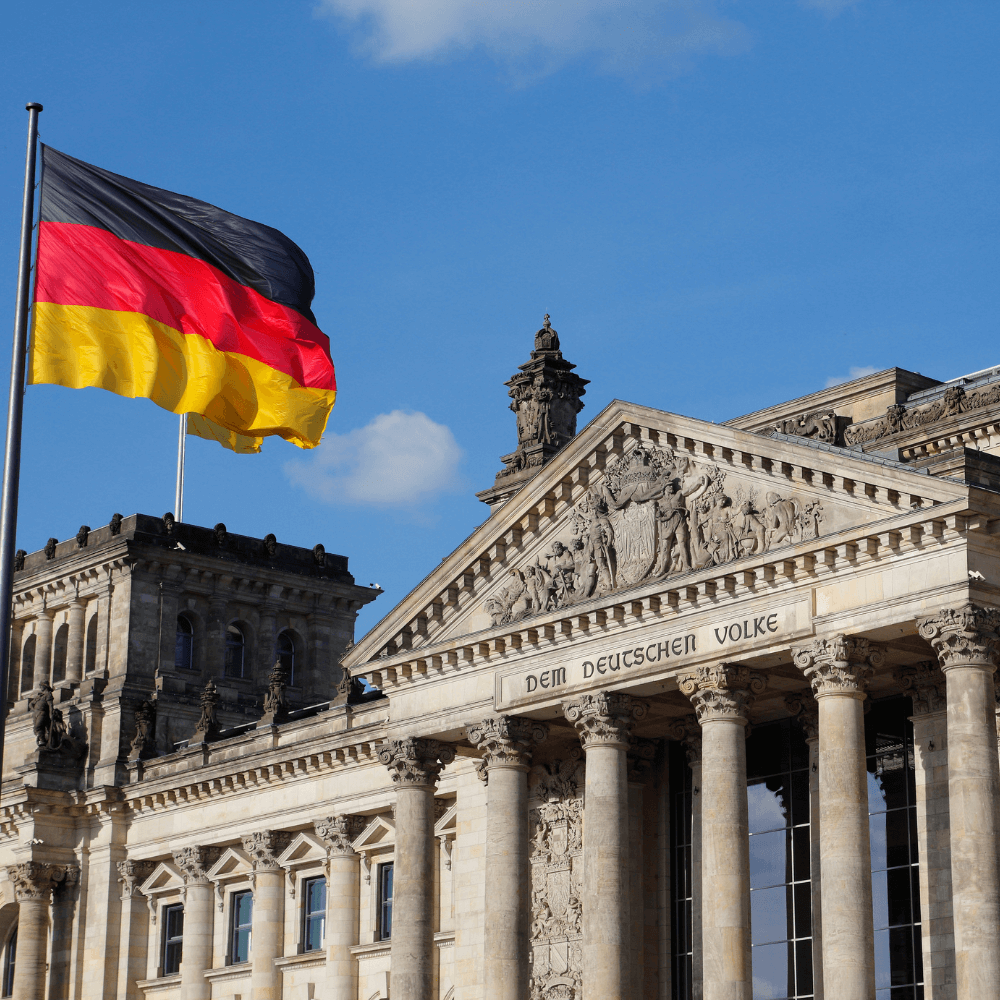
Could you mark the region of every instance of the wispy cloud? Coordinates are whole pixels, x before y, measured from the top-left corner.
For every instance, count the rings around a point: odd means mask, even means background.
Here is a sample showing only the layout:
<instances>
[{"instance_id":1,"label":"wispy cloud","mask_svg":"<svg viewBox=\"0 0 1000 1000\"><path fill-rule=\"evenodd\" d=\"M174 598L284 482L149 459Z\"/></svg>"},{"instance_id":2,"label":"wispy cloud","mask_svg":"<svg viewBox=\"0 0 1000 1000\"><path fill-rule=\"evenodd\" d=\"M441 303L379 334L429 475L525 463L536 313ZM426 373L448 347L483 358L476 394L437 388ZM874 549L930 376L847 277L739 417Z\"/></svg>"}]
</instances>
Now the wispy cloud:
<instances>
[{"instance_id":1,"label":"wispy cloud","mask_svg":"<svg viewBox=\"0 0 1000 1000\"><path fill-rule=\"evenodd\" d=\"M380 414L364 427L342 434L327 433L321 445L305 459L289 461L284 468L290 481L314 498L327 503L346 503L413 507L439 494L452 491L459 486L457 470L462 453L450 429L419 412L409 413L397 410L387 414Z\"/></svg>"},{"instance_id":2,"label":"wispy cloud","mask_svg":"<svg viewBox=\"0 0 1000 1000\"><path fill-rule=\"evenodd\" d=\"M832 376L828 378L825 383L825 387L828 388L848 382L874 373L880 369L870 366L851 366L848 376Z\"/></svg>"},{"instance_id":3,"label":"wispy cloud","mask_svg":"<svg viewBox=\"0 0 1000 1000\"><path fill-rule=\"evenodd\" d=\"M359 49L380 63L394 63L459 57L479 48L522 79L551 72L567 62L583 56L595 57L602 70L626 76L646 75L651 71L670 74L686 71L701 54L731 55L749 49L752 35L744 25L721 15L714 0L551 0L320 0L319 10L356 29Z\"/></svg>"}]
</instances>

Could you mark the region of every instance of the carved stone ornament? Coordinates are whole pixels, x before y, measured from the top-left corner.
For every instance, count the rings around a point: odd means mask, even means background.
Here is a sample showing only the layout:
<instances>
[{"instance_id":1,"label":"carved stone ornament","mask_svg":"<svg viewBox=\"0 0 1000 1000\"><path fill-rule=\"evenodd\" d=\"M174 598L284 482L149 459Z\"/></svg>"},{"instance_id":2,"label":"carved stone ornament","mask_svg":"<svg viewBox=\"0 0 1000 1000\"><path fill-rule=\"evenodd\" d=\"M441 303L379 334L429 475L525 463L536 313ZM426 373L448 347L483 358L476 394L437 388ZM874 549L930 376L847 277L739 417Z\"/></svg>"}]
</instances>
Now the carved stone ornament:
<instances>
[{"instance_id":1,"label":"carved stone ornament","mask_svg":"<svg viewBox=\"0 0 1000 1000\"><path fill-rule=\"evenodd\" d=\"M751 556L819 537L823 511L820 502L768 491L761 500L756 489L725 491L726 472L713 463L700 464L668 447L639 442L631 450L607 466L604 474L574 506L565 538L552 541L549 551L535 558L533 563L510 568L508 583L483 603L494 627L653 581Z\"/></svg>"},{"instance_id":2,"label":"carved stone ornament","mask_svg":"<svg viewBox=\"0 0 1000 1000\"><path fill-rule=\"evenodd\" d=\"M658 745L656 741L632 737L627 748L627 771L629 779L633 781L639 781L652 764L655 759Z\"/></svg>"},{"instance_id":3,"label":"carved stone ornament","mask_svg":"<svg viewBox=\"0 0 1000 1000\"><path fill-rule=\"evenodd\" d=\"M248 854L253 871L275 871L280 869L278 858L291 841L291 834L286 832L265 830L248 834L242 837L242 844L244 851Z\"/></svg>"},{"instance_id":4,"label":"carved stone ornament","mask_svg":"<svg viewBox=\"0 0 1000 1000\"><path fill-rule=\"evenodd\" d=\"M325 547L318 542L313 548L312 552L315 564L319 567L324 567L326 564L326 556Z\"/></svg>"},{"instance_id":5,"label":"carved stone ornament","mask_svg":"<svg viewBox=\"0 0 1000 1000\"><path fill-rule=\"evenodd\" d=\"M53 889L67 877L68 866L30 861L7 867L8 876L14 887L15 899L19 902L34 900L50 901Z\"/></svg>"},{"instance_id":6,"label":"carved stone ornament","mask_svg":"<svg viewBox=\"0 0 1000 1000\"><path fill-rule=\"evenodd\" d=\"M112 537L120 534L123 517L120 513L114 513L111 518L109 525Z\"/></svg>"},{"instance_id":7,"label":"carved stone ornament","mask_svg":"<svg viewBox=\"0 0 1000 1000\"><path fill-rule=\"evenodd\" d=\"M684 750L688 766L693 767L701 762L702 744L702 737L701 728L696 716L691 715L677 720L670 724L667 730L667 736L671 739L681 743Z\"/></svg>"},{"instance_id":8,"label":"carved stone ornament","mask_svg":"<svg viewBox=\"0 0 1000 1000\"><path fill-rule=\"evenodd\" d=\"M897 667L894 671L894 677L903 692L911 697L914 715L922 715L934 712L945 711L947 706L945 676L935 661L924 661L911 666Z\"/></svg>"},{"instance_id":9,"label":"carved stone ornament","mask_svg":"<svg viewBox=\"0 0 1000 1000\"><path fill-rule=\"evenodd\" d=\"M82 548L87 546L91 529L88 525L81 525L76 535L76 539L78 547Z\"/></svg>"},{"instance_id":10,"label":"carved stone ornament","mask_svg":"<svg viewBox=\"0 0 1000 1000\"><path fill-rule=\"evenodd\" d=\"M819 733L818 705L810 693L804 692L799 695L785 697L785 705L793 717L795 721L803 730L807 741L818 739Z\"/></svg>"},{"instance_id":11,"label":"carved stone ornament","mask_svg":"<svg viewBox=\"0 0 1000 1000\"><path fill-rule=\"evenodd\" d=\"M155 862L151 861L126 860L117 862L117 868L120 876L118 881L122 886L122 899L132 898L136 893L138 886L144 882L149 877L156 866Z\"/></svg>"},{"instance_id":12,"label":"carved stone ornament","mask_svg":"<svg viewBox=\"0 0 1000 1000\"><path fill-rule=\"evenodd\" d=\"M520 717L501 716L487 719L475 726L468 729L468 739L473 745L483 750L483 761L486 770L496 767L516 768L528 771L533 748L545 740L548 734L548 727L540 722Z\"/></svg>"},{"instance_id":13,"label":"carved stone ornament","mask_svg":"<svg viewBox=\"0 0 1000 1000\"><path fill-rule=\"evenodd\" d=\"M276 536L272 533L268 533L263 540L263 546L266 557L273 560L276 556L277 550L277 543Z\"/></svg>"},{"instance_id":14,"label":"carved stone ornament","mask_svg":"<svg viewBox=\"0 0 1000 1000\"><path fill-rule=\"evenodd\" d=\"M436 782L442 769L454 760L455 752L453 747L449 744L434 740L409 737L410 738L389 740L377 749L378 758L389 770L394 784L399 786L432 787Z\"/></svg>"},{"instance_id":15,"label":"carved stone ornament","mask_svg":"<svg viewBox=\"0 0 1000 1000\"><path fill-rule=\"evenodd\" d=\"M174 863L178 867L186 884L209 884L207 873L221 854L221 849L216 847L190 846L173 852Z\"/></svg>"},{"instance_id":16,"label":"carved stone ornament","mask_svg":"<svg viewBox=\"0 0 1000 1000\"><path fill-rule=\"evenodd\" d=\"M263 701L263 716L260 724L277 724L287 719L288 713L288 703L286 695L286 674L280 657L276 660L268 679L268 688Z\"/></svg>"},{"instance_id":17,"label":"carved stone ornament","mask_svg":"<svg viewBox=\"0 0 1000 1000\"><path fill-rule=\"evenodd\" d=\"M678 681L680 690L692 702L699 724L722 720L746 724L750 707L755 699L767 686L767 676L738 663L719 663L701 667L680 677Z\"/></svg>"},{"instance_id":18,"label":"carved stone ornament","mask_svg":"<svg viewBox=\"0 0 1000 1000\"><path fill-rule=\"evenodd\" d=\"M832 445L838 443L838 426L836 412L829 410L801 414L775 423L758 431L765 436L780 434L803 437L824 442Z\"/></svg>"},{"instance_id":19,"label":"carved stone ornament","mask_svg":"<svg viewBox=\"0 0 1000 1000\"><path fill-rule=\"evenodd\" d=\"M201 709L201 714L193 734L189 739L190 744L210 741L218 736L220 728L216 713L216 709L219 699L218 691L211 677L200 695Z\"/></svg>"},{"instance_id":20,"label":"carved stone ornament","mask_svg":"<svg viewBox=\"0 0 1000 1000\"><path fill-rule=\"evenodd\" d=\"M136 709L134 714L135 724L135 733L130 745L129 760L142 760L157 756L155 737L156 723L156 701L155 694L151 697L143 701Z\"/></svg>"},{"instance_id":21,"label":"carved stone ornament","mask_svg":"<svg viewBox=\"0 0 1000 1000\"><path fill-rule=\"evenodd\" d=\"M47 540L44 550L47 560L51 560L55 557L57 544L58 544L58 539L51 537Z\"/></svg>"},{"instance_id":22,"label":"carved stone ornament","mask_svg":"<svg viewBox=\"0 0 1000 1000\"><path fill-rule=\"evenodd\" d=\"M933 616L917 621L919 635L929 642L937 655L942 671L957 666L980 666L995 669L997 656L1000 652L1000 609L989 607L980 607L970 603L958 609L946 609Z\"/></svg>"},{"instance_id":23,"label":"carved stone ornament","mask_svg":"<svg viewBox=\"0 0 1000 1000\"><path fill-rule=\"evenodd\" d=\"M14 561L14 570L17 572L23 571L25 560L27 554L25 550L19 549L15 552Z\"/></svg>"},{"instance_id":24,"label":"carved stone ornament","mask_svg":"<svg viewBox=\"0 0 1000 1000\"><path fill-rule=\"evenodd\" d=\"M792 649L794 662L810 682L815 698L830 694L849 695L862 700L875 669L884 663L885 655L882 647L864 638L837 635L833 637L816 640L808 646Z\"/></svg>"},{"instance_id":25,"label":"carved stone ornament","mask_svg":"<svg viewBox=\"0 0 1000 1000\"><path fill-rule=\"evenodd\" d=\"M632 724L645 716L647 709L645 703L628 695L615 692L598 692L593 694L585 694L578 699L563 706L564 715L576 728L584 749L599 745L618 746L625 748L630 744Z\"/></svg>"},{"instance_id":26,"label":"carved stone ornament","mask_svg":"<svg viewBox=\"0 0 1000 1000\"><path fill-rule=\"evenodd\" d=\"M356 853L353 847L353 842L363 830L366 822L365 817L349 815L327 817L314 822L314 829L317 835L323 842L326 848L328 857L335 856L350 856Z\"/></svg>"},{"instance_id":27,"label":"carved stone ornament","mask_svg":"<svg viewBox=\"0 0 1000 1000\"><path fill-rule=\"evenodd\" d=\"M32 715L32 724L37 746L42 750L57 751L68 757L78 757L84 752L85 742L70 735L62 711L55 706L53 689L47 681L41 681L36 692L28 701L28 709Z\"/></svg>"}]
</instances>

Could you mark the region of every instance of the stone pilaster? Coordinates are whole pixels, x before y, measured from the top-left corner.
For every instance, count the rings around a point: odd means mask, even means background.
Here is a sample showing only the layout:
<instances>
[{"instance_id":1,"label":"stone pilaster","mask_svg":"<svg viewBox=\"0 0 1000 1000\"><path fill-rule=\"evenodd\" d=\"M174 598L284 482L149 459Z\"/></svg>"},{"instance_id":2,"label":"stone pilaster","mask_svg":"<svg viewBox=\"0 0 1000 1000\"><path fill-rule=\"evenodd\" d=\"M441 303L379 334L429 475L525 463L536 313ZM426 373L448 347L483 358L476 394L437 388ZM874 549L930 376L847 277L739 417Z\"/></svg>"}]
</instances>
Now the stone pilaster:
<instances>
[{"instance_id":1,"label":"stone pilaster","mask_svg":"<svg viewBox=\"0 0 1000 1000\"><path fill-rule=\"evenodd\" d=\"M328 860L326 937L327 957L326 971L329 1000L357 1000L358 968L350 948L358 943L359 932L360 880L360 857L353 848L353 841L361 832L364 826L364 818L346 815L330 817L315 821L314 830L326 847Z\"/></svg>"},{"instance_id":2,"label":"stone pilaster","mask_svg":"<svg viewBox=\"0 0 1000 1000\"><path fill-rule=\"evenodd\" d=\"M139 891L139 887L152 873L156 863L149 861L126 860L117 862L118 881L122 888L121 895L122 906L119 939L118 979L116 996L122 1000L131 1000L139 996L136 983L145 978L149 940L149 911L144 899Z\"/></svg>"},{"instance_id":3,"label":"stone pilaster","mask_svg":"<svg viewBox=\"0 0 1000 1000\"><path fill-rule=\"evenodd\" d=\"M19 905L17 957L15 968L13 995L20 1000L43 1000L46 996L46 955L53 888L66 877L66 866L30 861L8 867L8 877L13 885L15 898Z\"/></svg>"},{"instance_id":4,"label":"stone pilaster","mask_svg":"<svg viewBox=\"0 0 1000 1000\"><path fill-rule=\"evenodd\" d=\"M874 994L874 942L864 726L862 702L875 667L885 661L882 649L865 639L839 635L793 650L795 663L809 680L818 704L819 728L819 762L821 909L823 940L823 986L826 996L840 1000L869 1000Z\"/></svg>"},{"instance_id":5,"label":"stone pilaster","mask_svg":"<svg viewBox=\"0 0 1000 1000\"><path fill-rule=\"evenodd\" d=\"M203 974L212 967L213 922L214 918L213 887L206 874L220 853L216 849L192 845L174 852L173 858L184 880L184 933L180 973L181 979L180 1000L211 1000L211 984Z\"/></svg>"},{"instance_id":6,"label":"stone pilaster","mask_svg":"<svg viewBox=\"0 0 1000 1000\"><path fill-rule=\"evenodd\" d=\"M488 719L468 730L468 738L473 745L482 749L487 782L486 879L484 961L484 1000L520 1000L528 995L530 973L528 958L530 954L529 917L531 910L529 878L529 834L527 773L530 766L532 749L547 737L547 729L543 724L529 719L502 716Z\"/></svg>"},{"instance_id":7,"label":"stone pilaster","mask_svg":"<svg viewBox=\"0 0 1000 1000\"><path fill-rule=\"evenodd\" d=\"M678 686L691 702L702 730L702 904L703 995L708 1000L750 1000L753 994L751 966L749 858L745 739L748 711L754 699L766 686L766 677L740 664L718 663L681 676Z\"/></svg>"},{"instance_id":8,"label":"stone pilaster","mask_svg":"<svg viewBox=\"0 0 1000 1000\"><path fill-rule=\"evenodd\" d=\"M628 829L628 785L626 756L633 723L647 713L645 704L624 694L601 692L586 695L563 706L565 716L576 728L586 755L583 855L584 867L583 934L584 987L588 995L608 1000L625 1000L629 991L629 884L627 872Z\"/></svg>"},{"instance_id":9,"label":"stone pilaster","mask_svg":"<svg viewBox=\"0 0 1000 1000\"><path fill-rule=\"evenodd\" d=\"M393 925L391 939L391 978L394 1000L432 1000L434 976L433 923L433 900L435 841L433 836L434 814L434 790L441 770L454 759L454 748L437 740L410 738L386 741L376 752L389 771L396 789L396 848L394 870Z\"/></svg>"},{"instance_id":10,"label":"stone pilaster","mask_svg":"<svg viewBox=\"0 0 1000 1000\"><path fill-rule=\"evenodd\" d=\"M242 836L243 849L249 857L252 869L250 878L253 889L252 933L251 938L251 991L253 1000L281 1000L282 972L273 962L283 954L283 929L284 875L277 858L290 841L290 834L267 830Z\"/></svg>"},{"instance_id":11,"label":"stone pilaster","mask_svg":"<svg viewBox=\"0 0 1000 1000\"><path fill-rule=\"evenodd\" d=\"M1000 790L993 676L1000 647L1000 610L968 605L917 621L919 634L932 645L946 680L946 698L951 880L955 951L956 995L959 1000L995 995L1000 978L1000 860L997 849Z\"/></svg>"}]
</instances>

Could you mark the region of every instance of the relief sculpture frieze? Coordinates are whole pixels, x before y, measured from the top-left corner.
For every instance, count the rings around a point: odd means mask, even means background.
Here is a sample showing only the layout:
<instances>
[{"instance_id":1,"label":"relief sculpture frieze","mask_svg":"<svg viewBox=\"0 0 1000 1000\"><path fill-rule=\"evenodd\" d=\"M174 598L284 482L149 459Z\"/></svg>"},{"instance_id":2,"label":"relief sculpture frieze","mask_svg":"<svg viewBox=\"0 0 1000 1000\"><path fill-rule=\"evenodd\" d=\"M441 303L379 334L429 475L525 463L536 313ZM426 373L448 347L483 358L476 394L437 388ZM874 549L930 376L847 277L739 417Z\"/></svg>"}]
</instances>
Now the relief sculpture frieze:
<instances>
[{"instance_id":1,"label":"relief sculpture frieze","mask_svg":"<svg viewBox=\"0 0 1000 1000\"><path fill-rule=\"evenodd\" d=\"M605 474L576 504L563 535L530 563L512 568L506 585L484 603L494 627L686 572L723 564L819 536L824 511L819 501L741 485L727 489L727 472L712 462L697 462L664 446L641 443L606 467Z\"/></svg>"}]
</instances>

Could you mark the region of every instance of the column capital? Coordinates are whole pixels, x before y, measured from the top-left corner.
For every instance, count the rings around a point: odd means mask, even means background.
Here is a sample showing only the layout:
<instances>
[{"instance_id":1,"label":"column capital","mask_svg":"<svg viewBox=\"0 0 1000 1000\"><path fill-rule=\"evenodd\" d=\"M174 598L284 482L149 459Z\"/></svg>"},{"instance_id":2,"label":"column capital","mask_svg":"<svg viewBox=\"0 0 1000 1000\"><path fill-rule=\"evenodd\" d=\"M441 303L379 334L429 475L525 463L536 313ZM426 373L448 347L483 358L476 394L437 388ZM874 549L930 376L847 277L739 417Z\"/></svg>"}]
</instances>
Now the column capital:
<instances>
[{"instance_id":1,"label":"column capital","mask_svg":"<svg viewBox=\"0 0 1000 1000\"><path fill-rule=\"evenodd\" d=\"M249 856L253 871L278 871L281 867L278 861L278 857L288 845L291 839L291 834L281 831L264 830L243 835L242 840L243 849Z\"/></svg>"},{"instance_id":2,"label":"column capital","mask_svg":"<svg viewBox=\"0 0 1000 1000\"><path fill-rule=\"evenodd\" d=\"M699 725L713 721L730 721L745 725L748 720L748 712L757 695L763 691L767 684L767 676L741 664L723 662L702 667L681 676L678 681L681 692L688 697L694 707Z\"/></svg>"},{"instance_id":3,"label":"column capital","mask_svg":"<svg viewBox=\"0 0 1000 1000\"><path fill-rule=\"evenodd\" d=\"M911 697L914 715L922 715L946 710L946 682L943 673L935 661L924 661L914 665L897 667L894 671L894 677L904 693Z\"/></svg>"},{"instance_id":4,"label":"column capital","mask_svg":"<svg viewBox=\"0 0 1000 1000\"><path fill-rule=\"evenodd\" d=\"M68 866L29 861L7 867L8 876L14 887L15 898L19 903L28 900L37 900L50 901L53 889L66 878L69 870Z\"/></svg>"},{"instance_id":5,"label":"column capital","mask_svg":"<svg viewBox=\"0 0 1000 1000\"><path fill-rule=\"evenodd\" d=\"M434 787L442 769L454 760L455 752L451 745L437 740L410 737L402 739L391 739L376 749L379 759L389 770L394 784L398 786L421 787Z\"/></svg>"},{"instance_id":6,"label":"column capital","mask_svg":"<svg viewBox=\"0 0 1000 1000\"><path fill-rule=\"evenodd\" d=\"M513 768L527 771L530 766L533 747L547 739L548 726L535 720L514 716L491 717L468 729L467 734L470 742L484 751L482 761L487 771L493 768Z\"/></svg>"},{"instance_id":7,"label":"column capital","mask_svg":"<svg viewBox=\"0 0 1000 1000\"><path fill-rule=\"evenodd\" d=\"M819 714L818 705L814 698L807 692L785 697L785 706L791 712L794 719L803 730L807 741L818 739L819 733Z\"/></svg>"},{"instance_id":8,"label":"column capital","mask_svg":"<svg viewBox=\"0 0 1000 1000\"><path fill-rule=\"evenodd\" d=\"M874 669L884 664L885 654L881 646L866 639L841 634L827 638L817 639L807 646L792 648L793 661L810 682L815 698L830 695L844 695L863 700Z\"/></svg>"},{"instance_id":9,"label":"column capital","mask_svg":"<svg viewBox=\"0 0 1000 1000\"><path fill-rule=\"evenodd\" d=\"M120 876L117 881L122 885L122 900L135 897L139 885L149 877L156 866L156 862L133 860L117 861L117 867Z\"/></svg>"},{"instance_id":10,"label":"column capital","mask_svg":"<svg viewBox=\"0 0 1000 1000\"><path fill-rule=\"evenodd\" d=\"M625 749L630 743L632 723L643 718L647 711L646 703L625 694L614 692L598 692L593 694L585 694L578 699L563 705L564 716L575 726L585 751L593 746L617 746Z\"/></svg>"},{"instance_id":11,"label":"column capital","mask_svg":"<svg viewBox=\"0 0 1000 1000\"><path fill-rule=\"evenodd\" d=\"M919 635L933 646L942 670L960 666L979 666L994 670L1000 649L1000 608L982 607L970 603L958 608L945 609L934 615L917 621Z\"/></svg>"},{"instance_id":12,"label":"column capital","mask_svg":"<svg viewBox=\"0 0 1000 1000\"><path fill-rule=\"evenodd\" d=\"M702 734L696 716L689 715L673 722L668 729L668 737L680 743L684 750L688 766L692 767L701 762Z\"/></svg>"},{"instance_id":13,"label":"column capital","mask_svg":"<svg viewBox=\"0 0 1000 1000\"><path fill-rule=\"evenodd\" d=\"M314 821L314 829L317 835L326 847L328 858L335 856L352 856L356 854L352 843L365 827L365 817L350 815L340 815L327 817Z\"/></svg>"},{"instance_id":14,"label":"column capital","mask_svg":"<svg viewBox=\"0 0 1000 1000\"><path fill-rule=\"evenodd\" d=\"M216 847L196 846L190 846L173 851L173 859L175 864L180 871L186 885L199 884L209 884L207 873L221 854L221 849Z\"/></svg>"}]
</instances>

